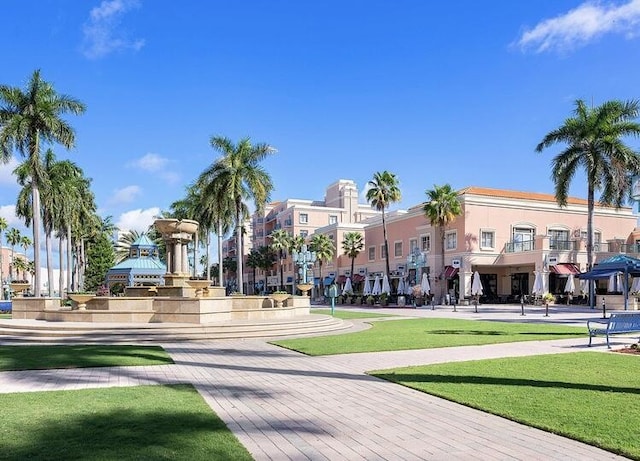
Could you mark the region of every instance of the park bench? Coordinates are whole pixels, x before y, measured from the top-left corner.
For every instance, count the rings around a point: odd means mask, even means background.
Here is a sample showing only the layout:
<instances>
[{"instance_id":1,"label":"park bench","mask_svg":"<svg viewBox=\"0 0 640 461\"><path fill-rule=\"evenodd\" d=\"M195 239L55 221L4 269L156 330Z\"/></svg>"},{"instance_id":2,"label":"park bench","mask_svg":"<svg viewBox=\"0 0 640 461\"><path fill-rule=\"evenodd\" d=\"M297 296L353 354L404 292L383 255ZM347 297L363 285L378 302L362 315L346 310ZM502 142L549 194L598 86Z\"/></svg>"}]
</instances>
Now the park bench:
<instances>
[{"instance_id":1,"label":"park bench","mask_svg":"<svg viewBox=\"0 0 640 461\"><path fill-rule=\"evenodd\" d=\"M610 317L606 319L593 319L587 321L587 327L589 331L589 346L591 346L592 338L598 335L606 335L607 346L610 348L609 336L615 334L628 334L640 332L640 312L615 312L610 314Z\"/></svg>"}]
</instances>

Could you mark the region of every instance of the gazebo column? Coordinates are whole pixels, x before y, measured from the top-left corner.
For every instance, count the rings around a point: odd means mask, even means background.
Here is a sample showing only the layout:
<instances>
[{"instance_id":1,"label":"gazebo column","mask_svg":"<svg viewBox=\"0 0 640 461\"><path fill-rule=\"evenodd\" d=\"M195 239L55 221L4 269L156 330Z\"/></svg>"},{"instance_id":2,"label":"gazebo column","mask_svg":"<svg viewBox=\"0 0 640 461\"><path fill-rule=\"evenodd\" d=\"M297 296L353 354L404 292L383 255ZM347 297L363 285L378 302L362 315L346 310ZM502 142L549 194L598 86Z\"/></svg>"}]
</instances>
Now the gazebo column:
<instances>
[{"instance_id":1,"label":"gazebo column","mask_svg":"<svg viewBox=\"0 0 640 461\"><path fill-rule=\"evenodd\" d=\"M173 269L173 254L172 256L173 248L173 244L170 240L165 240L166 255L167 263L167 273L171 273L173 272L172 267Z\"/></svg>"}]
</instances>

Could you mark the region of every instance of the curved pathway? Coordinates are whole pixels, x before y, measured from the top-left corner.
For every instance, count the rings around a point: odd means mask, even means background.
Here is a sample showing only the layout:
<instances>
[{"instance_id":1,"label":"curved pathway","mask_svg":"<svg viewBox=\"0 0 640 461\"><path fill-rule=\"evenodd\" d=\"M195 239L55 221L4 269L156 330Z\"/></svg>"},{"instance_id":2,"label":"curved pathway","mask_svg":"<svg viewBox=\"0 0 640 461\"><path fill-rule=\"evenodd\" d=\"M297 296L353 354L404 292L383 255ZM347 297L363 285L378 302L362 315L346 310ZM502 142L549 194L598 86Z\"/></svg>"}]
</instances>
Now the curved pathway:
<instances>
[{"instance_id":1,"label":"curved pathway","mask_svg":"<svg viewBox=\"0 0 640 461\"><path fill-rule=\"evenodd\" d=\"M225 422L257 460L470 460L569 460L624 459L597 448L516 423L366 375L364 371L408 365L510 356L571 352L585 348L586 340L578 339L436 349L319 357L309 357L273 346L261 339L203 341L162 344L175 360L174 365L7 372L0 373L0 391L13 392L169 383L193 383L211 407ZM607 350L602 345L590 350Z\"/></svg>"}]
</instances>

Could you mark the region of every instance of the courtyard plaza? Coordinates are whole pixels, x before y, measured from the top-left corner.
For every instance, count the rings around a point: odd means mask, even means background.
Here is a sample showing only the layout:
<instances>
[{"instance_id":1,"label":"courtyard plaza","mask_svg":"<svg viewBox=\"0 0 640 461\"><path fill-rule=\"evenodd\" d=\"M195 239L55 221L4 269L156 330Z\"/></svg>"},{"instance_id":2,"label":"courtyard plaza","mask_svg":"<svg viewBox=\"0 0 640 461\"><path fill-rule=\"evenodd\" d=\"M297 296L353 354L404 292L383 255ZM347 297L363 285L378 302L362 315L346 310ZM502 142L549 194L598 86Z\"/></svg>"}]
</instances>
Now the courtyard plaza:
<instances>
[{"instance_id":1,"label":"courtyard plaza","mask_svg":"<svg viewBox=\"0 0 640 461\"><path fill-rule=\"evenodd\" d=\"M0 392L22 392L181 383L191 383L249 451L256 460L471 460L579 460L626 459L592 446L517 423L367 375L366 371L404 366L542 354L558 354L587 350L608 352L604 338L597 338L589 349L587 336L576 339L526 342L431 349L310 357L269 344L266 338L166 342L160 343L174 360L175 364L156 366L65 369L0 372ZM519 305L481 305L477 314L472 306L458 306L454 313L450 305L419 309L379 308L351 308L357 311L369 311L411 317L444 317L515 322L552 322L586 327L586 320L602 317L601 311L581 307L551 306L548 318L543 307L528 306L523 317ZM637 341L637 336L615 336L612 347L617 348ZM367 327L367 321L353 320L353 332Z\"/></svg>"}]
</instances>

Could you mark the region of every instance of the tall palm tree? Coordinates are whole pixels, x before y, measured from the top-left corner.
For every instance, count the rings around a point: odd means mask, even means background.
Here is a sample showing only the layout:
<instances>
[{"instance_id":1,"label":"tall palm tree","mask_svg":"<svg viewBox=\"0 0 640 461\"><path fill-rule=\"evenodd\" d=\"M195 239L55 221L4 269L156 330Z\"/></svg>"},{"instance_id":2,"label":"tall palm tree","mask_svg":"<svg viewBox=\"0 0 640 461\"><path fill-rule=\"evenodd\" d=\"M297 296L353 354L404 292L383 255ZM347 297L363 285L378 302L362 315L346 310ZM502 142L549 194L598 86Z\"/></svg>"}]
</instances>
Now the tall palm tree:
<instances>
[{"instance_id":1,"label":"tall palm tree","mask_svg":"<svg viewBox=\"0 0 640 461\"><path fill-rule=\"evenodd\" d=\"M280 290L284 290L284 268L283 270L284 261L287 256L287 250L289 249L291 241L291 237L289 233L283 229L277 229L270 234L271 240L270 247L277 253L279 262L280 282Z\"/></svg>"},{"instance_id":2,"label":"tall palm tree","mask_svg":"<svg viewBox=\"0 0 640 461\"><path fill-rule=\"evenodd\" d=\"M19 256L20 257L16 257L13 264L16 271L16 275L19 279L24 280L28 280L26 276L27 271L29 270L29 261L25 258L23 258ZM20 278L20 272L22 272L22 278Z\"/></svg>"},{"instance_id":3,"label":"tall palm tree","mask_svg":"<svg viewBox=\"0 0 640 461\"><path fill-rule=\"evenodd\" d=\"M243 209L247 200L253 200L257 212L261 211L269 199L273 186L270 176L259 163L276 150L264 143L252 145L249 138L241 139L236 145L229 138L213 136L210 141L212 147L223 155L202 173L200 177L207 186L203 192L218 200L226 200L225 195L233 203L234 223L236 229L237 259L237 290L242 293L243 252L242 245Z\"/></svg>"},{"instance_id":4,"label":"tall palm tree","mask_svg":"<svg viewBox=\"0 0 640 461\"><path fill-rule=\"evenodd\" d=\"M11 247L11 261L9 267L9 279L13 281L13 267L15 256L15 247L20 244L21 238L21 234L19 230L15 228L10 228L6 233L6 238L7 242Z\"/></svg>"},{"instance_id":5,"label":"tall palm tree","mask_svg":"<svg viewBox=\"0 0 640 461\"><path fill-rule=\"evenodd\" d=\"M310 246L311 250L316 252L316 256L319 267L320 293L324 293L324 286L322 272L323 263L332 260L335 253L335 247L333 242L327 235L321 234L313 234L310 241Z\"/></svg>"},{"instance_id":6,"label":"tall palm tree","mask_svg":"<svg viewBox=\"0 0 640 461\"><path fill-rule=\"evenodd\" d=\"M58 143L67 148L72 148L75 143L75 134L73 129L61 116L66 113L81 114L85 111L85 107L80 101L67 95L57 93L52 85L41 78L40 71L35 70L24 91L19 88L0 84L0 156L0 160L5 162L12 156L15 149L30 163L33 209L38 211L33 213L34 264L36 268L40 267L40 257L39 253L40 243L40 204L39 189L45 178L40 156L42 143ZM34 296L40 296L40 274L37 268L34 281Z\"/></svg>"},{"instance_id":7,"label":"tall palm tree","mask_svg":"<svg viewBox=\"0 0 640 461\"><path fill-rule=\"evenodd\" d=\"M640 136L640 124L634 121L638 117L640 109L638 101L608 101L597 107L588 107L583 100L575 100L574 117L568 118L560 127L546 134L542 141L535 148L539 152L557 143L565 144L566 148L556 155L552 161L552 178L555 185L555 199L561 207L567 206L568 190L572 179L578 169L584 169L587 179L587 270L591 270L593 263L593 222L595 203L595 190L601 191L600 203L618 208L622 206L631 189L631 177L640 173L640 158L636 152L626 145L623 138L630 136L636 137ZM592 282L590 288L591 306L594 301Z\"/></svg>"},{"instance_id":8,"label":"tall palm tree","mask_svg":"<svg viewBox=\"0 0 640 461\"><path fill-rule=\"evenodd\" d=\"M346 232L343 237L342 246L343 254L347 256L351 259L351 271L352 277L354 273L355 258L361 253L364 248L364 243L362 234L358 232Z\"/></svg>"},{"instance_id":9,"label":"tall palm tree","mask_svg":"<svg viewBox=\"0 0 640 461\"><path fill-rule=\"evenodd\" d=\"M386 227L385 212L389 205L401 200L401 192L399 188L399 182L396 175L385 170L381 172L376 172L372 180L367 183L369 188L366 194L367 201L375 208L382 213L383 234L385 253L386 273L389 280L391 276L390 273L388 244Z\"/></svg>"},{"instance_id":10,"label":"tall palm tree","mask_svg":"<svg viewBox=\"0 0 640 461\"><path fill-rule=\"evenodd\" d=\"M251 248L247 256L247 266L251 268L253 273L253 294L255 294L256 278L256 270L260 267L262 262L261 260L262 258L257 248Z\"/></svg>"},{"instance_id":11,"label":"tall palm tree","mask_svg":"<svg viewBox=\"0 0 640 461\"><path fill-rule=\"evenodd\" d=\"M456 217L462 214L462 208L458 199L458 195L448 183L442 186L434 185L434 189L426 191L427 200L423 206L423 210L427 218L432 226L438 226L440 230L441 253L442 257L440 277L443 278L445 271L445 235L446 227L454 221ZM441 289L442 291L441 295L445 294L445 287L446 281L442 279Z\"/></svg>"},{"instance_id":12,"label":"tall palm tree","mask_svg":"<svg viewBox=\"0 0 640 461\"><path fill-rule=\"evenodd\" d=\"M0 299L3 299L4 294L3 290L4 284L3 263L2 240L2 234L7 230L8 224L5 218L0 217Z\"/></svg>"},{"instance_id":13,"label":"tall palm tree","mask_svg":"<svg viewBox=\"0 0 640 461\"><path fill-rule=\"evenodd\" d=\"M270 270L277 260L277 256L275 252L271 247L267 246L258 246L259 262L259 266L265 273L265 282L264 286L267 287L266 272Z\"/></svg>"}]
</instances>

